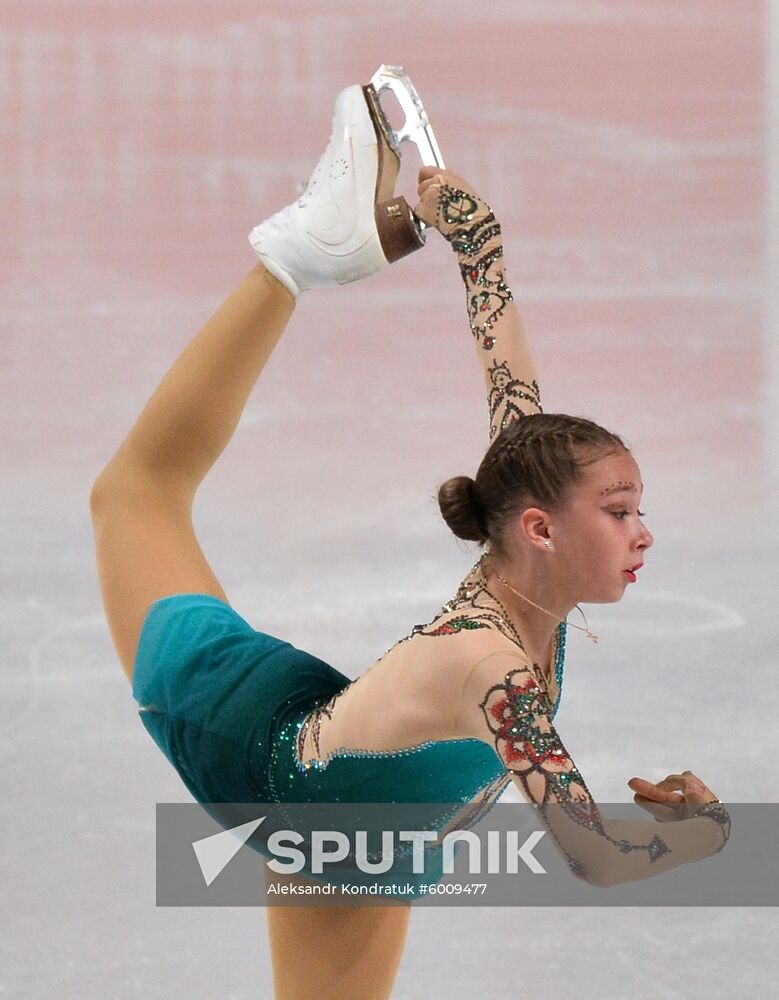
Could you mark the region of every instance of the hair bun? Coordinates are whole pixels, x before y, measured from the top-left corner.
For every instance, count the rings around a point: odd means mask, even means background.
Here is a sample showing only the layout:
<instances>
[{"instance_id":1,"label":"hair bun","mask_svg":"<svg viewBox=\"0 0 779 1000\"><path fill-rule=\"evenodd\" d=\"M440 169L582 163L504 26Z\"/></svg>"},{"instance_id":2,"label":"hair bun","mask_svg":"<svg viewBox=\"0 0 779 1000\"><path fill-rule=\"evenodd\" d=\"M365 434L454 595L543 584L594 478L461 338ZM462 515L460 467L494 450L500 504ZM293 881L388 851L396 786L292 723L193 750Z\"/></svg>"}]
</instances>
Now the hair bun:
<instances>
[{"instance_id":1,"label":"hair bun","mask_svg":"<svg viewBox=\"0 0 779 1000\"><path fill-rule=\"evenodd\" d=\"M457 476L448 480L441 485L438 492L438 505L444 520L456 537L466 540L483 543L488 540L485 513L478 495L475 482L470 476Z\"/></svg>"}]
</instances>

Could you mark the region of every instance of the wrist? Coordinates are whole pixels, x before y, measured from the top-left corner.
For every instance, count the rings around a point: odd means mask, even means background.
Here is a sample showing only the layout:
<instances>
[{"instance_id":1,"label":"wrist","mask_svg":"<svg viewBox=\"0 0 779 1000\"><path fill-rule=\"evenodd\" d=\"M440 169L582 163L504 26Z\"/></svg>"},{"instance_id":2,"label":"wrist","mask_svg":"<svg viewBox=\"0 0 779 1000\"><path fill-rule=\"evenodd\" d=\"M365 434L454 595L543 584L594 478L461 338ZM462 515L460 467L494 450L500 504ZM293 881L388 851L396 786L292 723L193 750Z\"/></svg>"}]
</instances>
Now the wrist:
<instances>
[{"instance_id":1,"label":"wrist","mask_svg":"<svg viewBox=\"0 0 779 1000\"><path fill-rule=\"evenodd\" d=\"M493 241L500 240L500 227L489 205L474 193L445 184L440 188L438 196L436 226L458 256L472 257Z\"/></svg>"},{"instance_id":2,"label":"wrist","mask_svg":"<svg viewBox=\"0 0 779 1000\"><path fill-rule=\"evenodd\" d=\"M723 849L729 838L731 827L731 818L725 806L718 800L698 805L693 808L691 818L704 818L717 824L718 830L717 848L711 853L717 854Z\"/></svg>"},{"instance_id":3,"label":"wrist","mask_svg":"<svg viewBox=\"0 0 779 1000\"><path fill-rule=\"evenodd\" d=\"M460 260L472 261L488 251L502 246L502 232L500 224L488 206L484 205L485 211L470 217L468 222L458 226L448 233L445 237Z\"/></svg>"}]
</instances>

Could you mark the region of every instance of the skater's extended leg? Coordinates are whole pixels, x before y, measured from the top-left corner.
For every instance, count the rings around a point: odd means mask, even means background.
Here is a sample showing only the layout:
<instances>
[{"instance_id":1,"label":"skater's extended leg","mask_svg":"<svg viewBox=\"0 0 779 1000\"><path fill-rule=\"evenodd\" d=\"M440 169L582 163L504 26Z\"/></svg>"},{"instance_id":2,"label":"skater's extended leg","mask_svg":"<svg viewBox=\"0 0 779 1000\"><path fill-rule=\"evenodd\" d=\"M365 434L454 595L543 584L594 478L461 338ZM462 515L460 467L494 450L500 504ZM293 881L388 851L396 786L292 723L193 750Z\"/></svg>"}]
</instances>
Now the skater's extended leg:
<instances>
[{"instance_id":1,"label":"skater's extended leg","mask_svg":"<svg viewBox=\"0 0 779 1000\"><path fill-rule=\"evenodd\" d=\"M91 497L100 581L111 633L126 673L131 676L138 637L148 605L160 597L182 592L203 592L224 599L224 593L200 549L192 529L191 508L196 489L233 434L250 391L285 326L298 295L312 287L347 283L368 276L421 245L406 202L390 197L399 162L359 85L346 88L337 98L330 141L301 198L253 229L249 239L263 263L252 271L183 352L148 403L135 426L97 480Z\"/></svg>"},{"instance_id":2,"label":"skater's extended leg","mask_svg":"<svg viewBox=\"0 0 779 1000\"><path fill-rule=\"evenodd\" d=\"M232 436L251 390L284 329L294 308L294 298L261 264L257 264L178 357L150 399L127 437L94 484L91 500L101 590L113 640L126 673L130 677L140 629L149 604L163 596L183 592L205 593L227 599L201 550L192 528L192 504L197 488Z\"/></svg>"},{"instance_id":3,"label":"skater's extended leg","mask_svg":"<svg viewBox=\"0 0 779 1000\"><path fill-rule=\"evenodd\" d=\"M125 671L131 676L138 637L148 605L160 597L183 592L202 592L226 599L196 540L191 521L192 503L197 487L230 439L251 389L290 317L296 299L306 288L347 283L368 276L422 244L405 200L391 197L399 161L363 88L355 84L338 94L330 141L300 199L251 230L250 240L262 262L245 279L178 358L140 416L134 428L98 478L92 492L92 506L100 581L110 629Z\"/></svg>"}]
</instances>

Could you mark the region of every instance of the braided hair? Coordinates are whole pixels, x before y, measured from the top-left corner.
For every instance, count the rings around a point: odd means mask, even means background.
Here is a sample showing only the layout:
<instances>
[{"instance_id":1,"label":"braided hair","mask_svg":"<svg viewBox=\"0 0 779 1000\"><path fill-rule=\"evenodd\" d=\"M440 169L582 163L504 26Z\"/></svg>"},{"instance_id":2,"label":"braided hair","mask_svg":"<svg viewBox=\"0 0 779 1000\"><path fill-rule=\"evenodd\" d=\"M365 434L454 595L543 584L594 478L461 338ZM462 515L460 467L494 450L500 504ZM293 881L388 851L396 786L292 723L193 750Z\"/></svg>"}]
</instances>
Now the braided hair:
<instances>
[{"instance_id":1,"label":"braided hair","mask_svg":"<svg viewBox=\"0 0 779 1000\"><path fill-rule=\"evenodd\" d=\"M493 551L500 551L503 532L508 521L521 510L533 505L548 510L559 509L565 502L571 488L582 479L584 467L609 454L628 449L620 437L588 419L561 414L538 413L515 420L494 439L473 479L467 476L458 476L443 482L438 492L438 503L444 520L457 537L485 544L489 540Z\"/></svg>"}]
</instances>

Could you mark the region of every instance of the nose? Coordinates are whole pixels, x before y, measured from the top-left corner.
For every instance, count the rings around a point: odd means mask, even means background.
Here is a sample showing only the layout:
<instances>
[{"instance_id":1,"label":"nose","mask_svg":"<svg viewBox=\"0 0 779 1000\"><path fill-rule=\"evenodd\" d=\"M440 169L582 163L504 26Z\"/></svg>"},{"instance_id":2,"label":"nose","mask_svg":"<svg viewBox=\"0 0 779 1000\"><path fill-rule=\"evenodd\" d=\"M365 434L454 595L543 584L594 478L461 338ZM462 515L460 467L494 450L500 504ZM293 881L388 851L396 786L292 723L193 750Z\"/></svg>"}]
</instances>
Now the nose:
<instances>
[{"instance_id":1,"label":"nose","mask_svg":"<svg viewBox=\"0 0 779 1000\"><path fill-rule=\"evenodd\" d=\"M654 538L652 534L645 525L641 522L641 531L638 542L638 547L643 550L645 550L652 546L654 542Z\"/></svg>"}]
</instances>

